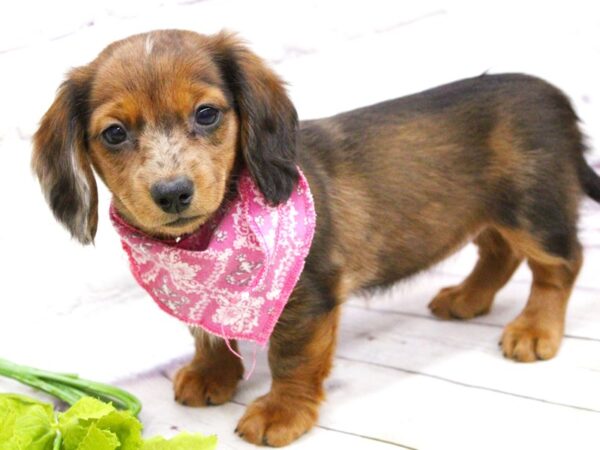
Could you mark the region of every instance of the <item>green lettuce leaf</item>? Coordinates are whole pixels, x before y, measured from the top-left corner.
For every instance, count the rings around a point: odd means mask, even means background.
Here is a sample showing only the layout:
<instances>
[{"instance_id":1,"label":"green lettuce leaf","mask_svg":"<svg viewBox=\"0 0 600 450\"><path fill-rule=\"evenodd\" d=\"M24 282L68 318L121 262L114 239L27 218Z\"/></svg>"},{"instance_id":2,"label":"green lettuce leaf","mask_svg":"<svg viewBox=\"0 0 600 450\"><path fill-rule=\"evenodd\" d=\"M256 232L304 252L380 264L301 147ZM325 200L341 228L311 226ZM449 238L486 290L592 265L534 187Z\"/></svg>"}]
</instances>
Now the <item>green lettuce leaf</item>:
<instances>
[{"instance_id":1,"label":"green lettuce leaf","mask_svg":"<svg viewBox=\"0 0 600 450\"><path fill-rule=\"evenodd\" d=\"M215 450L217 443L217 437L214 435L208 436L204 436L200 434L194 434L182 433L169 440L159 436L146 440L140 450Z\"/></svg>"},{"instance_id":2,"label":"green lettuce leaf","mask_svg":"<svg viewBox=\"0 0 600 450\"><path fill-rule=\"evenodd\" d=\"M118 437L120 444L119 450L139 450L142 445L142 423L128 411L114 411L99 419L96 423L97 427L104 430L110 431Z\"/></svg>"},{"instance_id":3,"label":"green lettuce leaf","mask_svg":"<svg viewBox=\"0 0 600 450\"><path fill-rule=\"evenodd\" d=\"M116 410L110 403L106 403L91 397L83 397L65 412L59 415L59 423L61 428L77 422L80 420L93 419L99 419Z\"/></svg>"},{"instance_id":4,"label":"green lettuce leaf","mask_svg":"<svg viewBox=\"0 0 600 450\"><path fill-rule=\"evenodd\" d=\"M0 394L0 450L52 450L54 441L58 438L56 419L51 405L22 395L12 394Z\"/></svg>"},{"instance_id":5,"label":"green lettuce leaf","mask_svg":"<svg viewBox=\"0 0 600 450\"><path fill-rule=\"evenodd\" d=\"M62 450L77 450L86 449L111 450L114 439L119 450L138 450L142 444L142 439L141 435L142 425L129 411L119 411L111 405L90 397L84 397L76 403L67 411L59 416L58 425L63 437L63 445ZM93 441L89 436L91 432L95 436L105 435L100 447L89 447Z\"/></svg>"},{"instance_id":6,"label":"green lettuce leaf","mask_svg":"<svg viewBox=\"0 0 600 450\"><path fill-rule=\"evenodd\" d=\"M76 423L72 424L69 428L64 431L61 431L63 441L60 450L77 450L81 443L86 437L90 427L91 427L91 422L87 422L82 424Z\"/></svg>"},{"instance_id":7,"label":"green lettuce leaf","mask_svg":"<svg viewBox=\"0 0 600 450\"><path fill-rule=\"evenodd\" d=\"M116 434L109 431L98 428L94 423L88 429L86 435L78 445L77 450L115 450L119 448L120 444L119 440Z\"/></svg>"},{"instance_id":8,"label":"green lettuce leaf","mask_svg":"<svg viewBox=\"0 0 600 450\"><path fill-rule=\"evenodd\" d=\"M183 433L169 440L159 436L145 441L142 438L142 424L131 412L118 410L111 405L91 397L85 397L76 402L71 408L56 417L52 405L20 395L12 394L0 394L0 450L87 450L215 450L217 442L216 436Z\"/></svg>"},{"instance_id":9,"label":"green lettuce leaf","mask_svg":"<svg viewBox=\"0 0 600 450\"><path fill-rule=\"evenodd\" d=\"M65 412L58 415L58 425L63 438L63 444L60 450L77 450L86 437L89 430L93 423L99 419L117 410L112 405L103 402L91 397L84 397Z\"/></svg>"}]
</instances>

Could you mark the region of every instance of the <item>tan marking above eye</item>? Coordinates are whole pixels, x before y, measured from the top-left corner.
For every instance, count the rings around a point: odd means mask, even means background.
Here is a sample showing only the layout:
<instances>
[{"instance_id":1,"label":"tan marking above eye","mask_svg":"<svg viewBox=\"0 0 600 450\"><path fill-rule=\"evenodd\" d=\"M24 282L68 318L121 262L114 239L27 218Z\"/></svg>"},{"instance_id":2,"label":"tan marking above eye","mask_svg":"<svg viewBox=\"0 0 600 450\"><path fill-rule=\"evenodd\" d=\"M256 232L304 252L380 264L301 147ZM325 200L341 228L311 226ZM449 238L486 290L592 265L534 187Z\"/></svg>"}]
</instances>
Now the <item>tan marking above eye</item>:
<instances>
[{"instance_id":1,"label":"tan marking above eye","mask_svg":"<svg viewBox=\"0 0 600 450\"><path fill-rule=\"evenodd\" d=\"M92 113L89 126L90 136L95 137L99 137L108 128L113 125L117 125L122 127L128 131L132 131L132 124L135 123L135 117L128 117L126 108L120 107L123 102L112 102L101 106Z\"/></svg>"}]
</instances>

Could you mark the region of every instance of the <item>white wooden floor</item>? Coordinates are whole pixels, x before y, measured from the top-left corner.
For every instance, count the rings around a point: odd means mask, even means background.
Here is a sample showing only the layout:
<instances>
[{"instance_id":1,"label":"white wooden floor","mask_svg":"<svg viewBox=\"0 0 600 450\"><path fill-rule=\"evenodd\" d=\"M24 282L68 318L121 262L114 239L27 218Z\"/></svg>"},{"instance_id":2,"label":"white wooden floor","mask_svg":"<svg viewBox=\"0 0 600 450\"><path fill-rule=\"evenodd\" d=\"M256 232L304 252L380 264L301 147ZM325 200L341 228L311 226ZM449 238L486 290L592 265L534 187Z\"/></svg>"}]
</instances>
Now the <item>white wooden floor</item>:
<instances>
[{"instance_id":1,"label":"white wooden floor","mask_svg":"<svg viewBox=\"0 0 600 450\"><path fill-rule=\"evenodd\" d=\"M232 433L245 405L270 387L264 352L250 381L243 382L233 402L216 408L192 409L174 404L170 377L192 354L192 341L184 327L158 310L132 280L117 239L107 220L108 193L101 188L101 218L96 247L80 248L53 220L29 171L30 138L67 68L90 61L111 40L154 28L186 28L208 33L224 28L236 30L290 83L290 92L302 118L317 117L401 95L481 72L522 71L545 77L565 90L573 99L593 147L600 149L600 14L593 2L570 1L562 7L553 3L497 2L440 1L400 2L374 1L230 1L105 0L97 3L57 0L50 2L4 2L0 8L0 262L0 355L15 361L120 384L140 396L145 406L141 416L148 434L172 434L179 430L218 434L221 449L253 449ZM500 294L490 315L468 322L442 322L429 315L426 305L439 288L461 281L475 261L472 246L438 267L372 299L353 299L345 306L340 343L318 426L290 447L296 449L387 449L392 447L426 449L600 449L600 206L587 201L582 208L581 237L586 247L586 261L570 303L565 340L557 359L542 363L520 364L503 359L497 345L503 326L518 314L527 298L529 275L523 268ZM12 382L0 380L0 391L24 390ZM600 153L596 149L589 157L598 164ZM249 359L253 348L245 346L242 351Z\"/></svg>"}]
</instances>

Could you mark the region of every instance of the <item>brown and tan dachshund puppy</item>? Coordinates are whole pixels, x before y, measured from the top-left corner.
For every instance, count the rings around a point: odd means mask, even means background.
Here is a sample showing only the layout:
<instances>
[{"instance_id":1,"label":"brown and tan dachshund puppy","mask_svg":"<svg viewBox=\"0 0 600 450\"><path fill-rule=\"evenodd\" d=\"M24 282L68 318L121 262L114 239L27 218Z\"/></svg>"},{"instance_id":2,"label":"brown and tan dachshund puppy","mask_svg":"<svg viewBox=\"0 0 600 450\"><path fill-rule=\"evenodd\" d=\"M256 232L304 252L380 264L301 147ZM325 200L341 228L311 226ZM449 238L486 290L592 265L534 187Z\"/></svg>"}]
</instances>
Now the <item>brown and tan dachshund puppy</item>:
<instances>
[{"instance_id":1,"label":"brown and tan dachshund puppy","mask_svg":"<svg viewBox=\"0 0 600 450\"><path fill-rule=\"evenodd\" d=\"M157 236L172 236L194 231L235 191L236 173L246 166L266 198L274 205L287 201L301 166L312 188L317 210L317 230L304 272L272 336L268 357L273 379L270 392L251 403L238 425L237 433L251 443L281 446L291 442L314 426L335 349L340 306L350 293L389 285L436 264L471 240L479 246L480 260L463 283L442 290L429 305L437 317L468 319L489 311L496 293L525 259L533 273L533 284L524 311L505 328L501 341L503 355L522 362L554 357L563 334L567 302L582 262L582 251L577 236L578 204L585 193L600 202L600 180L583 159L584 145L570 101L556 88L536 78L517 74L480 76L328 118L298 123L296 112L279 78L235 37L225 33L209 36L183 31L155 31L112 43L89 65L72 70L34 136L33 166L55 216L85 245L93 240L97 224L97 194L93 171L106 183L121 214L142 230ZM196 356L175 378L176 400L187 405L213 405L230 400L244 368L221 340L196 332ZM152 192L157 183L173 183L181 205L171 208Z\"/></svg>"}]
</instances>

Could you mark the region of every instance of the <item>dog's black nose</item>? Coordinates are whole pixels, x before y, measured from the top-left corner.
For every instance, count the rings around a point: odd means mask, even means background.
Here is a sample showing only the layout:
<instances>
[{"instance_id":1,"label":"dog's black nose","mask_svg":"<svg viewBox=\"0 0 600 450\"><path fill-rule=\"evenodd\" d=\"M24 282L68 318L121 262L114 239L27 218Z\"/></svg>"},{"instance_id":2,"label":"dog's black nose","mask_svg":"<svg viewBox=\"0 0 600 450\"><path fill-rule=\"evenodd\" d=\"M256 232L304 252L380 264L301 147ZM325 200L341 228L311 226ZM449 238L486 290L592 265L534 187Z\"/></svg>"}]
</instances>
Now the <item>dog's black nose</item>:
<instances>
[{"instance_id":1,"label":"dog's black nose","mask_svg":"<svg viewBox=\"0 0 600 450\"><path fill-rule=\"evenodd\" d=\"M184 176L168 181L160 181L155 183L150 189L151 195L156 204L164 211L168 213L178 213L183 211L188 208L192 200L194 193L194 186L192 182L189 178Z\"/></svg>"}]
</instances>

